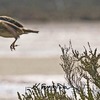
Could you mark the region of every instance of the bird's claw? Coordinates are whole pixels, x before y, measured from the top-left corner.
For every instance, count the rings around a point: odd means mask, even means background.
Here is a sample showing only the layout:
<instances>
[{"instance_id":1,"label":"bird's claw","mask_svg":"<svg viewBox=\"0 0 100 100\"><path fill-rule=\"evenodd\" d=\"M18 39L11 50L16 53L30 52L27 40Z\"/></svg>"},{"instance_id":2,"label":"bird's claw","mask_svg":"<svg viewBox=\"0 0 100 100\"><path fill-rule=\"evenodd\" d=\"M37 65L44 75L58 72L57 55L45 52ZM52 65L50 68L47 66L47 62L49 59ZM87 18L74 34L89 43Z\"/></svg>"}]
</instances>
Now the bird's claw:
<instances>
[{"instance_id":1,"label":"bird's claw","mask_svg":"<svg viewBox=\"0 0 100 100\"><path fill-rule=\"evenodd\" d=\"M14 48L20 45L16 45L12 43L10 46L11 51L16 49Z\"/></svg>"}]
</instances>

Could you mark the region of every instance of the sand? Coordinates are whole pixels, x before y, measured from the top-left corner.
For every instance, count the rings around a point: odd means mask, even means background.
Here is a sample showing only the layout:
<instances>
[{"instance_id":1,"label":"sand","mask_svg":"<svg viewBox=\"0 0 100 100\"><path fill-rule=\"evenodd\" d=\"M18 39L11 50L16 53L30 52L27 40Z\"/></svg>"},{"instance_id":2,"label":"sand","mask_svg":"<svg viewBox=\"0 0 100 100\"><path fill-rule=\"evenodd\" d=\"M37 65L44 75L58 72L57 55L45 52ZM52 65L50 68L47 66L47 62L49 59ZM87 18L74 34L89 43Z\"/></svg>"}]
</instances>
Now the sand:
<instances>
[{"instance_id":1,"label":"sand","mask_svg":"<svg viewBox=\"0 0 100 100\"><path fill-rule=\"evenodd\" d=\"M44 81L49 82L49 80L51 84L52 80L54 81L57 80L62 81L62 78L64 81L64 76L60 77L62 76L59 77L59 75L63 75L64 73L60 65L58 64L62 61L58 58L60 57L50 57L38 58L30 57L32 58L27 57L23 58L25 57L15 57L17 58L11 57L1 57L0 60L0 79L1 85L0 83L2 90L0 92L1 96L0 94L0 100L17 100L18 98L16 92L17 94L17 91L21 92L26 87L24 86L28 86L26 85L30 83L33 84L35 82L46 80ZM4 95L7 95L7 97L2 96ZM38 77L36 75L41 75L39 76ZM58 75L58 77L56 76L54 75ZM36 78L34 78L35 76L36 76ZM55 76L50 76L53 75ZM33 85L28 85L31 86ZM24 91L23 92L21 93L24 93ZM42 76L43 75L45 76Z\"/></svg>"},{"instance_id":2,"label":"sand","mask_svg":"<svg viewBox=\"0 0 100 100\"><path fill-rule=\"evenodd\" d=\"M23 75L30 74L28 75L33 74L62 74L64 73L60 65L61 61L59 58L60 57L56 57L42 58L26 58L28 57L22 58L19 57L15 58L6 58L2 57L4 58L0 58L0 75Z\"/></svg>"}]
</instances>

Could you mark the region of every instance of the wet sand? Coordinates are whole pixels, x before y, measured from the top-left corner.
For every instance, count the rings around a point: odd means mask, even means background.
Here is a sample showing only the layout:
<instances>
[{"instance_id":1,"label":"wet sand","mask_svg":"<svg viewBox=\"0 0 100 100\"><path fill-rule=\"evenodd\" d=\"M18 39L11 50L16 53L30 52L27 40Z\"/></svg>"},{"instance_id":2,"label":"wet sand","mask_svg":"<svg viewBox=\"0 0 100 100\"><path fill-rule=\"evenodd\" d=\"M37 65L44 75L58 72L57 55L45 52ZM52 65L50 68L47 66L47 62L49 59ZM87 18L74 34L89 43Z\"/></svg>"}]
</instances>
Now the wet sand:
<instances>
[{"instance_id":1,"label":"wet sand","mask_svg":"<svg viewBox=\"0 0 100 100\"><path fill-rule=\"evenodd\" d=\"M50 57L38 58L34 58L30 57L32 58L27 57L23 58L19 57L13 58L14 57L7 58L9 57L3 57L1 58L0 59L0 83L2 90L0 91L1 95L0 96L0 100L17 100L18 98L16 92L17 94L17 91L21 92L23 90L22 94L23 92L24 94L24 90L25 86L32 86L34 82L37 82L38 84L38 81L49 82L51 83L53 81L59 81L57 82L62 81L64 81L65 80L63 74L64 76L64 73L60 65L58 64L61 63L61 59L60 61L59 57ZM4 95L7 95L7 97L2 96ZM38 76L39 75L41 76ZM51 76L52 75L54 76Z\"/></svg>"},{"instance_id":2,"label":"wet sand","mask_svg":"<svg viewBox=\"0 0 100 100\"><path fill-rule=\"evenodd\" d=\"M50 75L55 74L62 74L64 73L60 65L59 65L61 62L60 58L58 57L42 58L19 58L21 57L17 58L19 57L15 58L6 58L2 57L4 58L0 58L0 75L24 75L39 74L52 74Z\"/></svg>"}]
</instances>

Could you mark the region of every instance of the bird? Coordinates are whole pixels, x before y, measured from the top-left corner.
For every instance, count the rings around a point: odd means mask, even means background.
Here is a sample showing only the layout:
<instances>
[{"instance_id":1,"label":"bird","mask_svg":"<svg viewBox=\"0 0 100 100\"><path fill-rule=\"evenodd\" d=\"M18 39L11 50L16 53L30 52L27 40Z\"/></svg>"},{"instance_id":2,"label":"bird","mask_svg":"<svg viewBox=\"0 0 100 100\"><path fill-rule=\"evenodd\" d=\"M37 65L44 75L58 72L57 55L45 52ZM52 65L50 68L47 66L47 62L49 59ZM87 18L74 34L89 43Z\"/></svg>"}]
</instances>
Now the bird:
<instances>
[{"instance_id":1,"label":"bird","mask_svg":"<svg viewBox=\"0 0 100 100\"><path fill-rule=\"evenodd\" d=\"M7 16L0 16L0 36L6 38L14 38L15 40L14 41L10 46L11 51L16 49L15 48L15 47L19 46L15 44L15 43L20 36L21 35L31 33L38 33L40 32L35 30L24 28L24 27L20 22L11 17Z\"/></svg>"}]
</instances>

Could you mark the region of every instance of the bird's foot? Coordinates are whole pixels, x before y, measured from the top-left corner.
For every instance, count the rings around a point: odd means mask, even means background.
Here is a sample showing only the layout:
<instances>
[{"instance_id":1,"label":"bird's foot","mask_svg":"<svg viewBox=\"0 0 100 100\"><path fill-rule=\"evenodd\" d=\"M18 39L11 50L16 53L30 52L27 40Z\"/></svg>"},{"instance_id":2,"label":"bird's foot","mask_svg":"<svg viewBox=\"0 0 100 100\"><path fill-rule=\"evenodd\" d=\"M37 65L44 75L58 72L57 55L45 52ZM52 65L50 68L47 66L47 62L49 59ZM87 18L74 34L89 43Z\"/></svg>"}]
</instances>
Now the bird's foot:
<instances>
[{"instance_id":1,"label":"bird's foot","mask_svg":"<svg viewBox=\"0 0 100 100\"><path fill-rule=\"evenodd\" d=\"M13 42L10 46L11 51L16 49L14 48L20 45L15 45Z\"/></svg>"}]
</instances>

